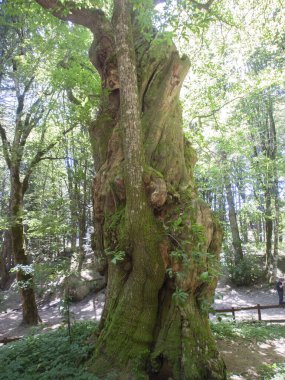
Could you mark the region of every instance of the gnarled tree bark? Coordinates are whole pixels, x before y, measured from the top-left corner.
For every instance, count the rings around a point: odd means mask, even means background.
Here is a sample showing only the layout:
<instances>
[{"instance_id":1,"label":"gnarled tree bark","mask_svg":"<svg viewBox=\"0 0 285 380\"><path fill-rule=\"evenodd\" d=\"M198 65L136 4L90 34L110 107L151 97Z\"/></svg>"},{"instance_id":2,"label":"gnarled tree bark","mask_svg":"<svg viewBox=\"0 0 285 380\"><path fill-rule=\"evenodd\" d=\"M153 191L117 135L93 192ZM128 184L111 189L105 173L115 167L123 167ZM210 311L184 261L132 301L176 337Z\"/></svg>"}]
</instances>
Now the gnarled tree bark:
<instances>
[{"instance_id":1,"label":"gnarled tree bark","mask_svg":"<svg viewBox=\"0 0 285 380\"><path fill-rule=\"evenodd\" d=\"M225 368L217 350L208 322L207 304L211 302L217 279L218 256L221 243L221 232L208 206L198 199L193 182L193 168L195 161L195 154L189 144L184 140L179 95L182 84L190 64L186 57L180 57L174 44L160 43L159 48L154 43L156 36L154 31L152 40L146 40L129 0L115 0L113 17L110 22L99 9L76 9L75 2L69 2L68 15L57 1L36 0L40 5L51 10L56 17L87 26L93 34L94 38L88 55L101 76L103 89L101 103L97 118L89 128L97 174L93 184L93 192L95 227L95 252L100 271L108 276L107 297L94 356L89 361L90 369L100 378L142 378L206 379L225 379Z\"/></svg>"}]
</instances>

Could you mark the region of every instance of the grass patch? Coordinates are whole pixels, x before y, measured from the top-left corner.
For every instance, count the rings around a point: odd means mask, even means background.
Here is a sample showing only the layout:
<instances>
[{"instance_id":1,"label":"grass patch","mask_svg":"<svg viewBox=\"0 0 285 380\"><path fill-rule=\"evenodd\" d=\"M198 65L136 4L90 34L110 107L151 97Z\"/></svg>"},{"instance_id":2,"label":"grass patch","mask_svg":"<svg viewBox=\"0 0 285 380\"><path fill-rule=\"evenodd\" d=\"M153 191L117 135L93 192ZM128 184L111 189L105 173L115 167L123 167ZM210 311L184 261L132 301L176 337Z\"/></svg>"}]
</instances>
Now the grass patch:
<instances>
[{"instance_id":1,"label":"grass patch","mask_svg":"<svg viewBox=\"0 0 285 380\"><path fill-rule=\"evenodd\" d=\"M285 337L285 330L284 325L278 324L269 324L262 322L255 323L224 321L218 322L211 322L211 328L216 338L220 340L238 342L243 348L243 345L250 345L254 351L254 347L259 347L255 344L260 342L260 343L272 340L277 340ZM258 376L253 379L267 380L285 380L285 363L282 359L280 364L280 362L272 364L265 364L261 367L257 365L255 369ZM251 373L240 373L238 369L234 371L236 372L227 374L227 379L233 379L240 375L244 378L250 380L253 378Z\"/></svg>"},{"instance_id":2,"label":"grass patch","mask_svg":"<svg viewBox=\"0 0 285 380\"><path fill-rule=\"evenodd\" d=\"M275 324L259 323L233 322L226 322L223 321L219 322L211 322L211 328L213 332L217 339L231 339L240 338L251 341L258 342L263 342L274 339L285 338L285 329L283 325Z\"/></svg>"},{"instance_id":3,"label":"grass patch","mask_svg":"<svg viewBox=\"0 0 285 380\"><path fill-rule=\"evenodd\" d=\"M263 380L284 380L285 378L285 364L277 364L275 363L271 365L264 365L261 370L260 372L261 378Z\"/></svg>"},{"instance_id":4,"label":"grass patch","mask_svg":"<svg viewBox=\"0 0 285 380\"><path fill-rule=\"evenodd\" d=\"M84 364L94 350L94 345L89 338L95 331L97 327L96 323L88 322L78 322L72 326L72 335L70 339L66 328L59 328L58 330L35 336L31 336L9 345L0 348L0 361L1 365L0 380L13 380L17 379L26 380L67 380L71 379L82 380L96 380L97 378L86 370Z\"/></svg>"}]
</instances>

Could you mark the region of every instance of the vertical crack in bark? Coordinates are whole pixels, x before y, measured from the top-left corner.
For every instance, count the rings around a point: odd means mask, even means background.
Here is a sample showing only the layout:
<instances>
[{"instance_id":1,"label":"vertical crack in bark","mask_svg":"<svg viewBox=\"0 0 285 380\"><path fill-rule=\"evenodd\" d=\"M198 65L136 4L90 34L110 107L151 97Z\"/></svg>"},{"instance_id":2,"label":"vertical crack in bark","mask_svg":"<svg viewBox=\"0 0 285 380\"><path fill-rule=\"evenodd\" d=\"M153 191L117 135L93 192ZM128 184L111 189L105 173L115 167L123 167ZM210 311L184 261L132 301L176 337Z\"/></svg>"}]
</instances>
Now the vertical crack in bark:
<instances>
[{"instance_id":1,"label":"vertical crack in bark","mask_svg":"<svg viewBox=\"0 0 285 380\"><path fill-rule=\"evenodd\" d=\"M145 110L145 97L154 79L157 74L158 70L161 65L159 64L157 64L154 69L145 87L144 91L142 95L141 107L141 111L144 112Z\"/></svg>"}]
</instances>

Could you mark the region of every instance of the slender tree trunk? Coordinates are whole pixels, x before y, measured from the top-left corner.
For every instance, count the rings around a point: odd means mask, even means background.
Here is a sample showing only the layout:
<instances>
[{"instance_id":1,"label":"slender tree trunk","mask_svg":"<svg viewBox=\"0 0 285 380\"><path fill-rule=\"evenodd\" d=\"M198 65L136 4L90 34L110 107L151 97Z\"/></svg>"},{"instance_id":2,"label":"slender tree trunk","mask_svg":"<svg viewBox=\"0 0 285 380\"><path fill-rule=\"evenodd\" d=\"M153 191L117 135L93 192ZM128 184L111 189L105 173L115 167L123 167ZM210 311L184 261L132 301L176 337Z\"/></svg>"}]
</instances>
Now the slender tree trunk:
<instances>
[{"instance_id":1,"label":"slender tree trunk","mask_svg":"<svg viewBox=\"0 0 285 380\"><path fill-rule=\"evenodd\" d=\"M35 325L41 321L38 312L35 298L33 278L33 273L28 270L29 262L27 254L25 250L23 220L23 187L18 175L18 170L12 168L11 171L11 234L13 254L17 268L16 276L19 289L23 316L22 324Z\"/></svg>"},{"instance_id":2,"label":"slender tree trunk","mask_svg":"<svg viewBox=\"0 0 285 380\"><path fill-rule=\"evenodd\" d=\"M6 248L4 244L5 244L3 241L3 245L1 250L0 261L0 289L4 290L5 289L10 277L9 275L9 271L6 264L5 255Z\"/></svg>"},{"instance_id":3,"label":"slender tree trunk","mask_svg":"<svg viewBox=\"0 0 285 380\"><path fill-rule=\"evenodd\" d=\"M87 170L88 164L87 160L84 160L84 178L81 197L79 196L78 197L79 219L79 256L78 271L80 275L82 268L82 267L85 257L84 239L86 238L87 228L87 201L88 197L87 180ZM77 194L80 195L80 192Z\"/></svg>"},{"instance_id":4,"label":"slender tree trunk","mask_svg":"<svg viewBox=\"0 0 285 380\"><path fill-rule=\"evenodd\" d=\"M65 143L66 145L65 150L67 158L65 162L66 162L66 166L68 182L68 189L70 209L71 223L71 234L70 238L71 242L71 248L72 252L76 252L76 248L77 232L78 228L77 227L77 219L78 221L77 215L76 204L74 188L74 177L73 172L74 168L72 168L70 164L70 160L74 158L69 156L71 156L71 151L70 153L68 143L69 141L67 137L65 139Z\"/></svg>"},{"instance_id":5,"label":"slender tree trunk","mask_svg":"<svg viewBox=\"0 0 285 380\"><path fill-rule=\"evenodd\" d=\"M276 224L278 215L278 203L279 205L278 196L278 182L276 166L276 157L277 147L276 130L273 109L273 103L271 98L269 97L266 105L267 117L265 127L266 125L266 158L269 160L267 164L267 177L265 185L265 219L266 241L266 262L269 280L274 282L277 270L278 250L278 245L273 244L277 242L274 236L274 226L278 228ZM273 203L275 200L275 210L277 213L274 215Z\"/></svg>"},{"instance_id":6,"label":"slender tree trunk","mask_svg":"<svg viewBox=\"0 0 285 380\"><path fill-rule=\"evenodd\" d=\"M265 231L266 253L266 265L268 269L269 272L272 272L273 266L273 256L272 247L273 239L273 225L272 206L271 193L269 189L268 189L265 194Z\"/></svg>"},{"instance_id":7,"label":"slender tree trunk","mask_svg":"<svg viewBox=\"0 0 285 380\"><path fill-rule=\"evenodd\" d=\"M85 257L84 240L86 236L86 205L83 201L81 207L83 208L78 212L80 212L79 219L79 248L78 267L78 272L80 275L82 268L82 267Z\"/></svg>"},{"instance_id":8,"label":"slender tree trunk","mask_svg":"<svg viewBox=\"0 0 285 380\"><path fill-rule=\"evenodd\" d=\"M240 236L235 207L234 198L231 186L231 183L228 175L225 175L225 183L226 195L228 206L228 210L230 226L232 237L232 242L234 250L235 260L236 265L239 261L243 259L242 242Z\"/></svg>"},{"instance_id":9,"label":"slender tree trunk","mask_svg":"<svg viewBox=\"0 0 285 380\"><path fill-rule=\"evenodd\" d=\"M275 209L274 230L274 244L273 255L274 259L273 272L273 276L272 280L275 282L277 278L277 267L278 263L279 245L279 235L280 227L279 229L280 219L280 205L279 188L277 174L275 171L275 181L274 185L275 185L274 193Z\"/></svg>"},{"instance_id":10,"label":"slender tree trunk","mask_svg":"<svg viewBox=\"0 0 285 380\"><path fill-rule=\"evenodd\" d=\"M11 279L15 276L11 276L10 271L14 264L13 258L11 238L10 229L5 229L0 231L0 237L1 241L0 250L0 289L4 289L10 285ZM6 194L8 193L7 188L7 180L9 177L4 173L1 183L1 191L0 189L1 194L0 211L3 216L6 215L8 218L10 208L8 204Z\"/></svg>"},{"instance_id":11,"label":"slender tree trunk","mask_svg":"<svg viewBox=\"0 0 285 380\"><path fill-rule=\"evenodd\" d=\"M3 234L2 245L2 247L0 257L0 276L1 278L0 283L0 287L1 289L5 289L9 285L11 277L10 271L14 265L14 261L13 257L12 246L11 235L10 230L5 230Z\"/></svg>"},{"instance_id":12,"label":"slender tree trunk","mask_svg":"<svg viewBox=\"0 0 285 380\"><path fill-rule=\"evenodd\" d=\"M244 175L243 170L240 169L238 172L238 178L236 186L239 196L239 208L242 209L242 206L247 203L246 202L246 193L244 187L244 182L243 177ZM249 223L248 223L246 215L240 215L240 229L242 237L242 239L244 243L248 243L248 235Z\"/></svg>"}]
</instances>

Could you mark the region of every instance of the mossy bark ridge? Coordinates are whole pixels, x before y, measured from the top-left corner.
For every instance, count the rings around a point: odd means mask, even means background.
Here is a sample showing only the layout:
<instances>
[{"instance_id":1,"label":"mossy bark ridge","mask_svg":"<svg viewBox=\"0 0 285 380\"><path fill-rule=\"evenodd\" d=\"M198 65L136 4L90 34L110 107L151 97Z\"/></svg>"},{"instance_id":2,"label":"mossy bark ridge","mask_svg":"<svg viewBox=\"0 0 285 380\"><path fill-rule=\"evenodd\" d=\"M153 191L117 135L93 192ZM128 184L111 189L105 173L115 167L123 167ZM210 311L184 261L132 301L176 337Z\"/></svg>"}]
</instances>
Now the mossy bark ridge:
<instances>
[{"instance_id":1,"label":"mossy bark ridge","mask_svg":"<svg viewBox=\"0 0 285 380\"><path fill-rule=\"evenodd\" d=\"M221 232L208 206L198 199L193 180L193 169L196 159L195 153L183 135L179 94L185 76L189 68L189 59L180 56L175 46L166 42L153 31L152 39L146 39L129 1L115 0L113 16L110 22L100 10L70 8L70 14L61 12L57 1L37 0L39 4L51 10L55 16L86 26L92 31L94 39L89 52L91 60L101 76L103 89L102 101L97 118L90 127L96 173L93 184L95 239L94 245L99 270L108 277L107 296L94 356L89 361L90 369L101 379L124 379L225 379L225 368L216 348L208 323L207 306L211 302L217 279L218 256L221 242Z\"/></svg>"}]
</instances>

